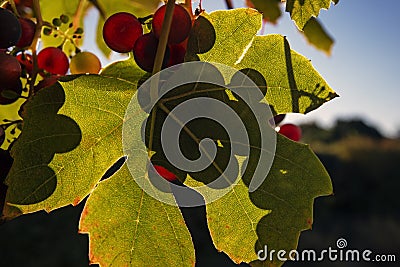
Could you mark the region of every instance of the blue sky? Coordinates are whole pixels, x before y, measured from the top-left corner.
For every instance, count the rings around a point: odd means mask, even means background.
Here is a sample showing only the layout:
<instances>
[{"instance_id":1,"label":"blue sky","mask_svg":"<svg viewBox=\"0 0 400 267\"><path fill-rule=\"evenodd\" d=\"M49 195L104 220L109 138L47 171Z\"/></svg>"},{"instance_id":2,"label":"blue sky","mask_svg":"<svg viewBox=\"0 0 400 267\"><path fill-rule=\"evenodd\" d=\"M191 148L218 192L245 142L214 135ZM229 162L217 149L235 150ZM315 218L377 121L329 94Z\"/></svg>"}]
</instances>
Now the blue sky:
<instances>
[{"instance_id":1,"label":"blue sky","mask_svg":"<svg viewBox=\"0 0 400 267\"><path fill-rule=\"evenodd\" d=\"M400 130L400 90L397 79L400 74L397 65L400 60L400 54L397 47L400 43L400 32L397 28L399 24L398 10L400 10L400 1L396 0L368 1L340 0L339 4L331 7L328 11L322 10L319 17L327 30L336 40L332 53L330 57L310 46L290 19L288 13L284 13L276 27L268 23L264 33L279 33L287 36L292 49L311 59L314 66L341 97L334 100L324 105L320 108L306 115L290 115L286 121L298 123L306 121L318 121L322 125L329 126L338 118L364 118L368 123L381 129L386 135L395 136ZM224 0L203 0L203 7L209 12L213 10L226 8ZM234 0L235 7L243 7L244 0ZM92 32L87 28L86 33Z\"/></svg>"}]
</instances>

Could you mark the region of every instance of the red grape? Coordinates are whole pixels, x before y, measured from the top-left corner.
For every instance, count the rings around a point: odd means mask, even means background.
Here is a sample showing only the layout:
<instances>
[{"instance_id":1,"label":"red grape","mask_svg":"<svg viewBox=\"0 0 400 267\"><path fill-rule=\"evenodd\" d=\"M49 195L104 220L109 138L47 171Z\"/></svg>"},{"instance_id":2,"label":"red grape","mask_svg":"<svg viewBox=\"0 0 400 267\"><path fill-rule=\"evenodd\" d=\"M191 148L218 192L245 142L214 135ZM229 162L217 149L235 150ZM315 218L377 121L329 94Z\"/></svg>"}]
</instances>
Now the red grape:
<instances>
[{"instance_id":1,"label":"red grape","mask_svg":"<svg viewBox=\"0 0 400 267\"><path fill-rule=\"evenodd\" d=\"M7 48L13 46L17 43L21 36L21 27L20 23L15 15L8 10L4 9L5 8L0 8L0 49L3 48Z\"/></svg>"},{"instance_id":2,"label":"red grape","mask_svg":"<svg viewBox=\"0 0 400 267\"><path fill-rule=\"evenodd\" d=\"M170 52L170 58L168 63L168 67L179 64L184 62L184 60L186 52L186 48L181 44L174 44L169 46Z\"/></svg>"},{"instance_id":3,"label":"red grape","mask_svg":"<svg viewBox=\"0 0 400 267\"><path fill-rule=\"evenodd\" d=\"M114 14L107 19L104 25L103 30L103 38L106 44L113 50L117 52L124 53L132 51L134 47L136 41L139 37L143 35L143 29L141 24L135 16L129 13L124 12L120 12Z\"/></svg>"},{"instance_id":4,"label":"red grape","mask_svg":"<svg viewBox=\"0 0 400 267\"><path fill-rule=\"evenodd\" d=\"M135 44L133 51L135 60L139 67L148 72L152 72L155 60L158 44L158 40L153 33L148 33L138 38ZM167 48L164 56L163 67L166 67L168 62L169 56L169 49Z\"/></svg>"},{"instance_id":5,"label":"red grape","mask_svg":"<svg viewBox=\"0 0 400 267\"><path fill-rule=\"evenodd\" d=\"M69 62L67 57L63 51L61 49L53 47L48 47L40 51L37 57L38 62L38 66L39 68L48 72L52 74L63 75L67 73L69 66Z\"/></svg>"},{"instance_id":6,"label":"red grape","mask_svg":"<svg viewBox=\"0 0 400 267\"><path fill-rule=\"evenodd\" d=\"M170 32L168 38L168 44L177 44L183 42L188 36L191 29L192 23L191 17L188 12L183 6L175 4L172 22ZM166 5L159 8L154 14L152 24L152 28L156 37L159 38L161 34L166 8Z\"/></svg>"},{"instance_id":7,"label":"red grape","mask_svg":"<svg viewBox=\"0 0 400 267\"><path fill-rule=\"evenodd\" d=\"M0 88L11 88L19 81L21 74L21 66L17 59L11 55L0 52Z\"/></svg>"},{"instance_id":8,"label":"red grape","mask_svg":"<svg viewBox=\"0 0 400 267\"><path fill-rule=\"evenodd\" d=\"M177 176L173 173L168 170L162 166L158 165L154 165L154 169L156 170L159 175L168 181L172 182L177 180Z\"/></svg>"},{"instance_id":9,"label":"red grape","mask_svg":"<svg viewBox=\"0 0 400 267\"><path fill-rule=\"evenodd\" d=\"M19 21L21 25L22 33L20 38L16 45L18 47L25 47L30 46L33 40L35 33L36 27L35 23L31 20L26 18L20 18Z\"/></svg>"},{"instance_id":10,"label":"red grape","mask_svg":"<svg viewBox=\"0 0 400 267\"><path fill-rule=\"evenodd\" d=\"M31 0L14 0L14 1L16 5L21 5L32 8L33 6L33 1Z\"/></svg>"},{"instance_id":11,"label":"red grape","mask_svg":"<svg viewBox=\"0 0 400 267\"><path fill-rule=\"evenodd\" d=\"M28 74L31 74L33 69L33 59L31 55L30 54L22 53L21 53L16 56L17 59Z\"/></svg>"},{"instance_id":12,"label":"red grape","mask_svg":"<svg viewBox=\"0 0 400 267\"><path fill-rule=\"evenodd\" d=\"M285 124L280 126L279 133L294 141L298 141L301 139L302 133L301 128L293 124Z\"/></svg>"}]
</instances>

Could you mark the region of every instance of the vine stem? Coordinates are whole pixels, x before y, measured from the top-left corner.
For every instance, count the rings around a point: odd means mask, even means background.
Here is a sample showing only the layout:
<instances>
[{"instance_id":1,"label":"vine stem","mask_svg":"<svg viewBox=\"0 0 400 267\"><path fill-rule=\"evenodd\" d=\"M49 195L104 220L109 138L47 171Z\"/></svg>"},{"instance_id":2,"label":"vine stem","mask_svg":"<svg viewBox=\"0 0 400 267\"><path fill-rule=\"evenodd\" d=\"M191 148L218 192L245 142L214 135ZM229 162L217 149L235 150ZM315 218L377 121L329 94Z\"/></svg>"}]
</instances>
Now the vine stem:
<instances>
[{"instance_id":1,"label":"vine stem","mask_svg":"<svg viewBox=\"0 0 400 267\"><path fill-rule=\"evenodd\" d=\"M173 17L173 13L175 5L175 0L169 0L166 5L166 9L160 36L156 54L154 66L152 74L154 74L153 75L161 70L164 57L167 46L167 43L171 25Z\"/></svg>"},{"instance_id":2,"label":"vine stem","mask_svg":"<svg viewBox=\"0 0 400 267\"><path fill-rule=\"evenodd\" d=\"M9 2L14 13L19 17L19 14L15 3L14 0L10 0Z\"/></svg>"},{"instance_id":3,"label":"vine stem","mask_svg":"<svg viewBox=\"0 0 400 267\"><path fill-rule=\"evenodd\" d=\"M175 0L169 0L166 5L166 9L158 45L155 60L152 75L156 74L161 70L167 46L168 38L171 26L175 4ZM154 130L157 107L155 106L152 110L152 119L150 127L150 135L148 153L149 151L149 156L152 150ZM150 97L152 102L158 98L158 91L159 79L154 77L151 81L150 90Z\"/></svg>"},{"instance_id":4,"label":"vine stem","mask_svg":"<svg viewBox=\"0 0 400 267\"><path fill-rule=\"evenodd\" d=\"M189 13L192 19L193 19L193 13L192 4L192 0L185 0L184 6L185 6Z\"/></svg>"},{"instance_id":5,"label":"vine stem","mask_svg":"<svg viewBox=\"0 0 400 267\"><path fill-rule=\"evenodd\" d=\"M39 70L37 60L37 48L39 39L41 35L41 30L44 22L41 13L40 5L39 0L33 0L33 9L36 19L37 20L35 33L33 41L31 45L33 64L33 68L32 75L30 83L29 98L33 93L33 89L36 79Z\"/></svg>"},{"instance_id":6,"label":"vine stem","mask_svg":"<svg viewBox=\"0 0 400 267\"><path fill-rule=\"evenodd\" d=\"M225 0L227 8L229 9L233 9L234 8L233 5L232 0Z\"/></svg>"}]
</instances>

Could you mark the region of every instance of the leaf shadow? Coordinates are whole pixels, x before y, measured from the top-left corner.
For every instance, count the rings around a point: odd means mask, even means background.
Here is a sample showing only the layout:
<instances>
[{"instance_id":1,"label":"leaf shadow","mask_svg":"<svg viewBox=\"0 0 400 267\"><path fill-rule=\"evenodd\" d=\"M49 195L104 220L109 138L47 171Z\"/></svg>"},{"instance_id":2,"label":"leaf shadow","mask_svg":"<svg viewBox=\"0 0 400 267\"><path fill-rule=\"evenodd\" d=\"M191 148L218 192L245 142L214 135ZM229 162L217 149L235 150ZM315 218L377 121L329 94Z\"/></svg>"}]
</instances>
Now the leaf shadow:
<instances>
[{"instance_id":1,"label":"leaf shadow","mask_svg":"<svg viewBox=\"0 0 400 267\"><path fill-rule=\"evenodd\" d=\"M60 84L57 83L52 86L45 88L40 91L24 105L21 113L24 119L23 130L19 138L13 146L11 151L14 161L6 181L8 186L7 199L7 203L22 205L27 205L40 202L48 198L55 190L59 181L57 181L57 173L64 167L59 165L56 171L50 164L56 154L61 154L69 152L73 150L80 144L82 137L82 133L80 127L72 118L58 113L65 102L65 94L64 90Z\"/></svg>"}]
</instances>

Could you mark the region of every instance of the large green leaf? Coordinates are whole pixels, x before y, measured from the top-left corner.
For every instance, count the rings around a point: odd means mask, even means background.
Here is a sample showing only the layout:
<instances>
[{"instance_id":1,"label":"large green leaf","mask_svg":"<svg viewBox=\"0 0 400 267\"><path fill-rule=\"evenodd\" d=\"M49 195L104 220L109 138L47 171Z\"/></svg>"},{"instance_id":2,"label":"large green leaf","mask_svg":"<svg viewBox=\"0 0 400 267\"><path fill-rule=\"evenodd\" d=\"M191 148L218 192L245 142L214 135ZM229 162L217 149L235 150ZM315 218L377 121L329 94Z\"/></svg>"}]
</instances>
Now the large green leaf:
<instances>
[{"instance_id":1,"label":"large green leaf","mask_svg":"<svg viewBox=\"0 0 400 267\"><path fill-rule=\"evenodd\" d=\"M217 249L225 251L229 256L237 262L251 262L256 265L257 256L256 251L263 249L266 244L269 251L282 249L288 252L297 247L298 239L301 231L311 228L313 217L313 199L319 196L332 194L332 185L328 174L321 163L308 146L291 141L279 135L277 145L277 149L272 167L267 177L259 189L249 195L248 188L241 182L228 194L216 201L207 205L207 214L211 233ZM283 264L274 258L274 266ZM271 263L264 262L264 266L270 266Z\"/></svg>"},{"instance_id":2,"label":"large green leaf","mask_svg":"<svg viewBox=\"0 0 400 267\"><path fill-rule=\"evenodd\" d=\"M70 80L42 90L25 106L24 124L23 132L13 147L12 152L15 162L7 178L8 189L7 202L18 206L22 213L32 212L43 209L49 211L70 204L77 204L90 192L108 168L123 155L121 140L122 123L126 107L136 89L135 83L108 74L108 76L91 75L71 76ZM144 72L132 65L130 76L137 76L137 81ZM125 61L124 65L131 64ZM5 216L14 216L12 213ZM123 69L119 73L124 74Z\"/></svg>"},{"instance_id":3,"label":"large green leaf","mask_svg":"<svg viewBox=\"0 0 400 267\"><path fill-rule=\"evenodd\" d=\"M91 263L98 263L102 266L149 266L153 267L162 266L193 266L195 261L193 246L189 232L178 208L161 202L148 195L139 187L131 176L127 168L123 167L120 171L110 178L99 183L94 192L89 196L81 217L80 228L80 233L89 233L90 246L89 255Z\"/></svg>"},{"instance_id":4,"label":"large green leaf","mask_svg":"<svg viewBox=\"0 0 400 267\"><path fill-rule=\"evenodd\" d=\"M195 262L193 244L188 230L178 207L165 204L147 195L136 183L131 173L124 167L109 179L99 181L113 163L123 156L122 145L122 126L127 105L136 90L137 82L145 73L137 67L132 58L114 63L103 70L101 75L68 76L62 82L39 92L24 108L24 127L23 132L13 148L14 164L7 178L9 188L7 196L8 205L4 215L8 218L43 209L49 211L70 204L76 205L90 193L81 220L80 231L90 234L90 260L106 266L114 265L121 266L192 266ZM144 150L144 156L136 159L137 169L146 168L147 154ZM142 117L137 118L138 128L146 115L143 111Z\"/></svg>"},{"instance_id":5,"label":"large green leaf","mask_svg":"<svg viewBox=\"0 0 400 267\"><path fill-rule=\"evenodd\" d=\"M312 209L314 197L332 194L332 185L327 173L317 158L307 146L290 141L279 135L274 162L268 176L259 189L249 195L247 186L252 174L246 170L243 177L244 183L239 183L231 192L215 202L207 205L207 215L212 236L217 248L224 251L237 262L245 261L257 266L257 251L267 244L270 249L284 249L288 251L296 248L300 232L311 227L312 221ZM305 57L291 50L287 40L280 35L255 36L249 28L240 38L230 37L237 34L237 29L241 27L252 27L256 32L261 25L261 15L245 9L231 11L218 11L204 16L215 32L215 41L213 47L204 53L199 49L192 49L199 59L211 62L222 62L238 69L254 69L263 75L267 84L266 99L276 113L286 113L291 112L306 113L317 108L324 103L336 97L335 93ZM237 23L218 23L230 15L241 18ZM235 41L237 49L233 51L226 49L226 45ZM257 164L256 158L250 155L248 168ZM253 145L252 149L253 155L261 148ZM273 265L282 265L275 258ZM252 124L253 120L249 119L245 123ZM252 125L247 129L254 129ZM272 263L264 263L268 266Z\"/></svg>"},{"instance_id":6,"label":"large green leaf","mask_svg":"<svg viewBox=\"0 0 400 267\"><path fill-rule=\"evenodd\" d=\"M303 29L305 25L311 17L317 17L321 9L329 9L332 0L286 0L286 11L290 13L292 19L300 30L304 30Z\"/></svg>"}]
</instances>

